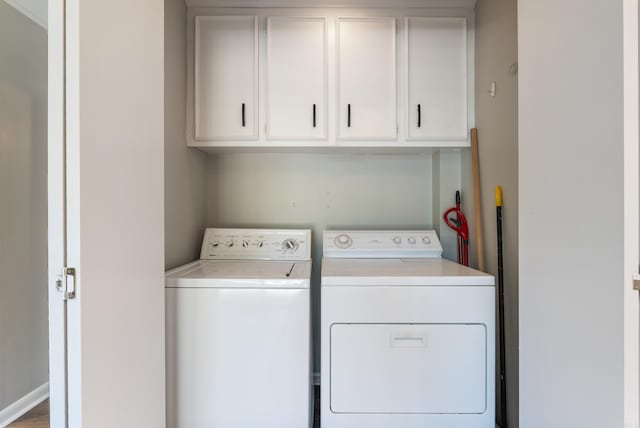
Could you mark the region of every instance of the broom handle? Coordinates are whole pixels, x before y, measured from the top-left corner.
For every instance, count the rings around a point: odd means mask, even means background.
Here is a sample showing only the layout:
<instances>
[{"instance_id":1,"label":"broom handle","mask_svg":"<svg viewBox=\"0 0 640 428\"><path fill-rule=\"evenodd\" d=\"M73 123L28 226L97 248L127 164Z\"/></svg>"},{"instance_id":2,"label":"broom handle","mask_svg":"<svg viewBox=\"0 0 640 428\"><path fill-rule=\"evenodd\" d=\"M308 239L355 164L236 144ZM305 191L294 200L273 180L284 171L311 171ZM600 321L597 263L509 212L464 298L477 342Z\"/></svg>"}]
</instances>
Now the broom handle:
<instances>
[{"instance_id":1,"label":"broom handle","mask_svg":"<svg viewBox=\"0 0 640 428\"><path fill-rule=\"evenodd\" d=\"M498 268L498 301L499 323L499 360L500 364L499 368L500 380L500 428L507 428L507 405L506 382L505 338L504 289L503 258L502 213L503 198L502 197L502 187L496 186L496 205L497 227L497 246Z\"/></svg>"},{"instance_id":2,"label":"broom handle","mask_svg":"<svg viewBox=\"0 0 640 428\"><path fill-rule=\"evenodd\" d=\"M471 143L472 165L473 185L475 217L475 224L476 246L478 265L478 269L481 271L485 271L484 261L482 223L481 196L480 186L479 163L479 158L478 141L477 128L471 128Z\"/></svg>"}]
</instances>

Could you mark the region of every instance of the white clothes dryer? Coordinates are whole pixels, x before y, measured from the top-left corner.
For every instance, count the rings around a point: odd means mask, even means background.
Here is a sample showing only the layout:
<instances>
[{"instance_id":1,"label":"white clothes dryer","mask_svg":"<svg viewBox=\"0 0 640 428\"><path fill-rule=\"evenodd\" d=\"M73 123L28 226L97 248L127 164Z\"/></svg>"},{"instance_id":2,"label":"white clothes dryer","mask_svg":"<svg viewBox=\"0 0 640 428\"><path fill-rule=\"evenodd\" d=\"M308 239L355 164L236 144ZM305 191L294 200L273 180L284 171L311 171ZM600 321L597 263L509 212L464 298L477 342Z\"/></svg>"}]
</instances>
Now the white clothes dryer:
<instances>
[{"instance_id":1,"label":"white clothes dryer","mask_svg":"<svg viewBox=\"0 0 640 428\"><path fill-rule=\"evenodd\" d=\"M441 258L442 248L434 230L415 231L324 231L321 286L321 428L495 428L495 320L495 277Z\"/></svg>"},{"instance_id":2,"label":"white clothes dryer","mask_svg":"<svg viewBox=\"0 0 640 428\"><path fill-rule=\"evenodd\" d=\"M201 259L166 273L167 428L244 428L249 427L294 428L309 427L312 421L310 313L311 231L306 230L207 229L202 246Z\"/></svg>"}]
</instances>

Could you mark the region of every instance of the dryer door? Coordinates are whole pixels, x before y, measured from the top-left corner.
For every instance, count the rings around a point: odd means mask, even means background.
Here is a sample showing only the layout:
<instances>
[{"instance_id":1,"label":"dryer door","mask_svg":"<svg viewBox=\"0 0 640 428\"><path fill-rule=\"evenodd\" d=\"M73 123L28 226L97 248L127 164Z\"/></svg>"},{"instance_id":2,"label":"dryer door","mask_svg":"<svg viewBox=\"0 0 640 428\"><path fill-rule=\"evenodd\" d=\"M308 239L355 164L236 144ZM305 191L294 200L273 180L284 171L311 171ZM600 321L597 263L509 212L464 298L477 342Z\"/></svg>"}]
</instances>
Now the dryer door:
<instances>
[{"instance_id":1,"label":"dryer door","mask_svg":"<svg viewBox=\"0 0 640 428\"><path fill-rule=\"evenodd\" d=\"M487 351L487 328L481 324L334 324L331 328L331 412L337 413L436 414L481 414L487 410Z\"/></svg>"}]
</instances>

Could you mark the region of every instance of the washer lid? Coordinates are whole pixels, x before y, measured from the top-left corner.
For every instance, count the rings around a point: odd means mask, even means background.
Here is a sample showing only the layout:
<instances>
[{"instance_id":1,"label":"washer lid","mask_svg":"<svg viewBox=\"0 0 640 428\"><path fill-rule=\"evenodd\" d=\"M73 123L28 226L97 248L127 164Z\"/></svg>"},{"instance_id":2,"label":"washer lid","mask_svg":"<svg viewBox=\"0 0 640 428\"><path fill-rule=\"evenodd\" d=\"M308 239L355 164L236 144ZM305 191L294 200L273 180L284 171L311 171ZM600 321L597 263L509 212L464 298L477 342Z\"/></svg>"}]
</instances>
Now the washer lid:
<instances>
[{"instance_id":1,"label":"washer lid","mask_svg":"<svg viewBox=\"0 0 640 428\"><path fill-rule=\"evenodd\" d=\"M311 267L311 261L234 261L200 260L169 271L165 275L165 287L170 288L301 288L309 288Z\"/></svg>"},{"instance_id":2,"label":"washer lid","mask_svg":"<svg viewBox=\"0 0 640 428\"><path fill-rule=\"evenodd\" d=\"M459 264L443 259L331 259L323 258L321 286L384 286L389 285L432 286L495 286L495 280L493 276Z\"/></svg>"}]
</instances>

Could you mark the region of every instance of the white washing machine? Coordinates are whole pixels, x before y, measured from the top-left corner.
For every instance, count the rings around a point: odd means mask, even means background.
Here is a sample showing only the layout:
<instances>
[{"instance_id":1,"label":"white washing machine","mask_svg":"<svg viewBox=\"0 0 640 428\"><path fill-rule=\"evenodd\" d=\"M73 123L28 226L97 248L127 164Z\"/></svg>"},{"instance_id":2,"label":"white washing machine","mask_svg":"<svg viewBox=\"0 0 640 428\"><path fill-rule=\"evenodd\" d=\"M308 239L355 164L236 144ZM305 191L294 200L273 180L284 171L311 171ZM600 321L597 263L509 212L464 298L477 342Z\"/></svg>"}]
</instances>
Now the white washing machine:
<instances>
[{"instance_id":1,"label":"white washing machine","mask_svg":"<svg viewBox=\"0 0 640 428\"><path fill-rule=\"evenodd\" d=\"M495 428L494 370L495 366L494 277L441 258L442 248L435 231L324 231L321 292L321 428Z\"/></svg>"},{"instance_id":2,"label":"white washing machine","mask_svg":"<svg viewBox=\"0 0 640 428\"><path fill-rule=\"evenodd\" d=\"M166 273L167 428L294 428L309 427L312 420L310 313L311 231L305 230L207 229L202 246L201 259Z\"/></svg>"}]
</instances>

